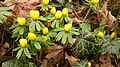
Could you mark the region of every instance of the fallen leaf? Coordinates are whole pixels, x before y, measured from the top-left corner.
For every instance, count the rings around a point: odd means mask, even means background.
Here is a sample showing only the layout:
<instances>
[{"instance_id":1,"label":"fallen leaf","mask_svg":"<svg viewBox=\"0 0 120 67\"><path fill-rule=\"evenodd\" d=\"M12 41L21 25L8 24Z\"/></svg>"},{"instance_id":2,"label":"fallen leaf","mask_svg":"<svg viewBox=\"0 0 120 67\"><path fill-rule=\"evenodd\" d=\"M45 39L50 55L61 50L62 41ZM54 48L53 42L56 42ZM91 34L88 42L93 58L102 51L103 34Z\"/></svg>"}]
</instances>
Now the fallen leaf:
<instances>
[{"instance_id":1,"label":"fallen leaf","mask_svg":"<svg viewBox=\"0 0 120 67\"><path fill-rule=\"evenodd\" d=\"M39 0L5 0L4 3L5 4L10 7L13 11L13 14L17 16L15 17L29 17L29 11L33 9L36 9L38 7L36 6L39 2Z\"/></svg>"},{"instance_id":2,"label":"fallen leaf","mask_svg":"<svg viewBox=\"0 0 120 67\"><path fill-rule=\"evenodd\" d=\"M111 11L109 11L107 5L108 7L107 2L105 2L102 8L99 10L97 16L99 24L100 23L101 23L103 18L104 19L106 20L107 28L111 31L115 30L114 29L114 23L116 20L116 19L111 13Z\"/></svg>"},{"instance_id":3,"label":"fallen leaf","mask_svg":"<svg viewBox=\"0 0 120 67\"><path fill-rule=\"evenodd\" d=\"M68 59L69 62L71 66L78 61L80 60L75 58L76 57L70 56L66 53L65 52L66 57L64 58Z\"/></svg>"}]
</instances>

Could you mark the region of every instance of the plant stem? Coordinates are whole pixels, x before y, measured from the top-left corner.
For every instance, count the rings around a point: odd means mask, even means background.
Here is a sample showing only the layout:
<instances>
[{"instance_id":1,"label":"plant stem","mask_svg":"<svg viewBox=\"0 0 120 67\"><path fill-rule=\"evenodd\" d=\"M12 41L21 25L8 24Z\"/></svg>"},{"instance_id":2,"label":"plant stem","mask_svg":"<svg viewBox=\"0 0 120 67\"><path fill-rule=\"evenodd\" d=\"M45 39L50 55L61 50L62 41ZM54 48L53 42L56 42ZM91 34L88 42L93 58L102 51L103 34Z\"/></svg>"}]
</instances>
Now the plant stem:
<instances>
[{"instance_id":1,"label":"plant stem","mask_svg":"<svg viewBox=\"0 0 120 67\"><path fill-rule=\"evenodd\" d=\"M89 8L83 20L84 21L85 21L89 13L91 8L89 6Z\"/></svg>"},{"instance_id":2,"label":"plant stem","mask_svg":"<svg viewBox=\"0 0 120 67\"><path fill-rule=\"evenodd\" d=\"M42 49L40 49L39 61L40 60L41 60L42 53Z\"/></svg>"}]
</instances>

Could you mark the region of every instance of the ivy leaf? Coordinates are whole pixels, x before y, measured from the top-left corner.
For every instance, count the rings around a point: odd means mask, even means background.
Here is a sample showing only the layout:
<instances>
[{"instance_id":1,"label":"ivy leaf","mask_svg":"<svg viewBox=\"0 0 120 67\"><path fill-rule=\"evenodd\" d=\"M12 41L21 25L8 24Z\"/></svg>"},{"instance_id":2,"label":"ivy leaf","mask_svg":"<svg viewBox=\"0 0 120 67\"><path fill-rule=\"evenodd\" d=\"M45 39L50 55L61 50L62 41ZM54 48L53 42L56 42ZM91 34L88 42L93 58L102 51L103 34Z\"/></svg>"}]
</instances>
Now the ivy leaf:
<instances>
[{"instance_id":1,"label":"ivy leaf","mask_svg":"<svg viewBox=\"0 0 120 67\"><path fill-rule=\"evenodd\" d=\"M57 0L59 3L63 5L65 2L65 0Z\"/></svg>"},{"instance_id":2,"label":"ivy leaf","mask_svg":"<svg viewBox=\"0 0 120 67\"><path fill-rule=\"evenodd\" d=\"M83 31L90 31L91 30L91 26L87 23L81 23L80 26L81 27Z\"/></svg>"}]
</instances>

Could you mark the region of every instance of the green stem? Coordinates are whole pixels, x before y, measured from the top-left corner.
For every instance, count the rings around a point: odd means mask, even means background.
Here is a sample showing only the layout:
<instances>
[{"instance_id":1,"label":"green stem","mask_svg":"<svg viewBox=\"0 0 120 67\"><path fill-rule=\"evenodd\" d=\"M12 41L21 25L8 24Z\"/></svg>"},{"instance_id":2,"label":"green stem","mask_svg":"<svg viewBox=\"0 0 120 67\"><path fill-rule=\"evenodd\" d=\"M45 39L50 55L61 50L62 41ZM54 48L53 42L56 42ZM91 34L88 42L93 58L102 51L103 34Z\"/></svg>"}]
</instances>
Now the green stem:
<instances>
[{"instance_id":1,"label":"green stem","mask_svg":"<svg viewBox=\"0 0 120 67\"><path fill-rule=\"evenodd\" d=\"M40 49L39 61L40 60L41 60L42 53L42 49Z\"/></svg>"},{"instance_id":2,"label":"green stem","mask_svg":"<svg viewBox=\"0 0 120 67\"><path fill-rule=\"evenodd\" d=\"M83 20L84 21L85 21L89 13L91 8L89 6L89 8Z\"/></svg>"}]
</instances>

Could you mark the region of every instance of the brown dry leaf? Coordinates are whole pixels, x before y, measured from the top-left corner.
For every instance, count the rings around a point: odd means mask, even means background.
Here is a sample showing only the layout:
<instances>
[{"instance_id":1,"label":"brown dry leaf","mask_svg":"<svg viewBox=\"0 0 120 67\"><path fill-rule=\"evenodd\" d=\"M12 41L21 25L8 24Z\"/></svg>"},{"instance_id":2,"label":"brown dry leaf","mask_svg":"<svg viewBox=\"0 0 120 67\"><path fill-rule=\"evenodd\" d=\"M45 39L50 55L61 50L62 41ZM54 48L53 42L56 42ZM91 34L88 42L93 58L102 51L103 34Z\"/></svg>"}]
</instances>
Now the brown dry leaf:
<instances>
[{"instance_id":1,"label":"brown dry leaf","mask_svg":"<svg viewBox=\"0 0 120 67\"><path fill-rule=\"evenodd\" d=\"M17 16L15 17L29 17L29 11L33 9L36 9L38 7L36 6L39 2L39 0L5 0L4 3L5 4L10 7L13 11L13 14Z\"/></svg>"},{"instance_id":2,"label":"brown dry leaf","mask_svg":"<svg viewBox=\"0 0 120 67\"><path fill-rule=\"evenodd\" d=\"M65 52L66 57L64 58L68 59L69 62L71 66L78 61L80 60L75 58L76 57L70 56L66 53Z\"/></svg>"},{"instance_id":3,"label":"brown dry leaf","mask_svg":"<svg viewBox=\"0 0 120 67\"><path fill-rule=\"evenodd\" d=\"M6 50L3 46L0 46L0 57L4 56L7 52L7 48Z\"/></svg>"},{"instance_id":4,"label":"brown dry leaf","mask_svg":"<svg viewBox=\"0 0 120 67\"><path fill-rule=\"evenodd\" d=\"M68 47L64 47L56 45L52 46L54 47L48 48L48 55L47 53L46 58L48 62L48 66L53 65L53 66L62 67L60 66L67 67L71 67L74 63L78 61L79 60L75 58L71 55L70 57L67 53L67 52L64 51L70 51L68 50L70 49L66 50L69 46Z\"/></svg>"},{"instance_id":5,"label":"brown dry leaf","mask_svg":"<svg viewBox=\"0 0 120 67\"><path fill-rule=\"evenodd\" d=\"M107 6L107 2L105 2L105 4L103 6L98 12L97 17L100 24L103 18L104 20L105 18L107 26L111 32L112 30L113 32L114 27L114 23L116 20L116 19L111 13L111 11L108 11L107 8L108 4Z\"/></svg>"}]
</instances>

